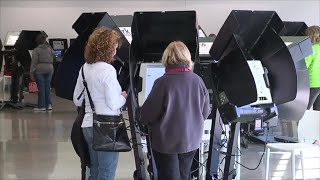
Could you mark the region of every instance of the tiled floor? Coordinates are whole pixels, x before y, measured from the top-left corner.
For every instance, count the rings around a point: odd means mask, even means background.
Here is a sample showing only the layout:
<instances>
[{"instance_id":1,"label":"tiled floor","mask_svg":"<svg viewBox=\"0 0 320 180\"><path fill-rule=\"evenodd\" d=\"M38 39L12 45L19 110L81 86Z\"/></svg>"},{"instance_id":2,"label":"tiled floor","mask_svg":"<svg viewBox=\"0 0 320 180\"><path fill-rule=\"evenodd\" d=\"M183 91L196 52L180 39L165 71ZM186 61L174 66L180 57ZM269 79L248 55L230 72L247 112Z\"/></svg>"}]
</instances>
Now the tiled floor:
<instances>
[{"instance_id":1,"label":"tiled floor","mask_svg":"<svg viewBox=\"0 0 320 180\"><path fill-rule=\"evenodd\" d=\"M70 141L70 130L75 117L75 109L71 101L64 100L53 96L54 111L50 113L34 113L31 108L26 108L22 110L5 109L0 112L0 180L75 180L80 178L80 164L78 156L75 153ZM271 165L272 173L270 173L273 179L291 179L290 154L276 154L271 156ZM121 153L117 171L117 180L131 180L135 165L132 151L128 153ZM249 145L249 149L242 149L241 162L247 166L252 168L256 166L263 150L263 146L259 145ZM319 152L314 155L318 158L309 158L310 154L306 155L306 174L308 179L320 179L320 157ZM263 179L265 172L264 170L265 164L263 160L260 167L256 171L251 171L241 168L241 179L247 180L248 179ZM297 159L297 178L302 178L301 171L301 166ZM27 96L26 102L35 102L36 96Z\"/></svg>"}]
</instances>

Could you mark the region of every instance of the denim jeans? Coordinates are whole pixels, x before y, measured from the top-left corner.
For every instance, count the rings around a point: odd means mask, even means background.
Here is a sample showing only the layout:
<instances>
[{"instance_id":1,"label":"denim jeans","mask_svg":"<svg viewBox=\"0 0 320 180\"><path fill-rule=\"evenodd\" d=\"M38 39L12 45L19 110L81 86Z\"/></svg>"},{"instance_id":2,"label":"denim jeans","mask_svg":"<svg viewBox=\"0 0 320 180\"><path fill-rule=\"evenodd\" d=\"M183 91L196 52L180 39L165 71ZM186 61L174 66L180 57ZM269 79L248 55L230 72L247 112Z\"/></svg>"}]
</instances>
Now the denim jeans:
<instances>
[{"instance_id":1,"label":"denim jeans","mask_svg":"<svg viewBox=\"0 0 320 180\"><path fill-rule=\"evenodd\" d=\"M38 88L38 108L48 108L49 105L52 104L51 101L51 93L50 95L51 83L52 73L48 73L46 74L36 74L36 81Z\"/></svg>"},{"instance_id":2,"label":"denim jeans","mask_svg":"<svg viewBox=\"0 0 320 180\"><path fill-rule=\"evenodd\" d=\"M110 152L96 151L92 149L93 137L93 130L92 126L87 128L83 128L83 131L84 137L88 145L91 163L89 180L114 180L115 178L115 174L118 162L119 154L119 152Z\"/></svg>"}]
</instances>

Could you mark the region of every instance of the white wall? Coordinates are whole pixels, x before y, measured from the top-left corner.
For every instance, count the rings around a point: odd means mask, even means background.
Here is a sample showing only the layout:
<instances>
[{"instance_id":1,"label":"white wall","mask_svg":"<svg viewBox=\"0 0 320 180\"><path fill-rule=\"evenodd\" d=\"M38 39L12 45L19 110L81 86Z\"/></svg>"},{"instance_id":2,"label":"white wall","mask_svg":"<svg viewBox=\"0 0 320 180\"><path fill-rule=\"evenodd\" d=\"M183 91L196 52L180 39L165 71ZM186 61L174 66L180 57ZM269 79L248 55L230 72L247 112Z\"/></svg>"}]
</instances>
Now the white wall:
<instances>
[{"instance_id":1,"label":"white wall","mask_svg":"<svg viewBox=\"0 0 320 180\"><path fill-rule=\"evenodd\" d=\"M44 30L50 37L63 38L73 38L77 36L75 32L71 27L75 20L84 12L107 12L114 15L121 15L132 14L136 11L167 10L197 10L198 18L199 23L207 34L211 33L218 33L218 32L231 10L235 9L244 10L274 10L278 13L282 20L291 21L304 21L309 25L320 25L320 1L316 0L308 0L300 1L294 0L288 1L284 0L280 1L272 0L267 1L257 0L246 1L236 0L223 1L215 0L206 1L202 0L151 0L147 1L121 0L107 0L81 1L71 0L67 1L63 0L39 0L35 1L23 0L0 0L0 27L1 39L4 39L7 31L18 31L23 29L30 30Z\"/></svg>"},{"instance_id":2,"label":"white wall","mask_svg":"<svg viewBox=\"0 0 320 180\"><path fill-rule=\"evenodd\" d=\"M304 1L291 0L265 1L258 0L244 1L239 0L235 1L214 1L203 1L200 2L196 1L188 1L187 6L188 9L193 9L197 11L198 22L203 28L208 35L211 32L217 34L231 10L269 10L276 11L281 19L284 21L304 21L308 25L320 25L320 1L314 1L302 0Z\"/></svg>"},{"instance_id":3,"label":"white wall","mask_svg":"<svg viewBox=\"0 0 320 180\"><path fill-rule=\"evenodd\" d=\"M83 12L107 12L112 15L123 15L132 14L136 11L141 10L141 11L150 10L181 10L185 9L185 1L120 1L54 1L29 1L21 0L19 1L6 1L2 2L1 19L1 37L4 38L7 31L11 31L25 29L43 29L51 37L71 38L78 36L71 26Z\"/></svg>"}]
</instances>

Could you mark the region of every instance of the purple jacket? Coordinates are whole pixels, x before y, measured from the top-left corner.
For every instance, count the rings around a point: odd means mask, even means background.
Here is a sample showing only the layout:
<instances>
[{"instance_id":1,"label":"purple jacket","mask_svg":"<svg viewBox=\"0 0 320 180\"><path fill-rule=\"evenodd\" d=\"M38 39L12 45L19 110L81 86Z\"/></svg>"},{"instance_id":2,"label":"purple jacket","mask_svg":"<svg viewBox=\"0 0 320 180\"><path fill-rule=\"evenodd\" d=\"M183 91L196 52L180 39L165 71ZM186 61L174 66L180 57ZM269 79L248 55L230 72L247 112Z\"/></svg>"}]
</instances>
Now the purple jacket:
<instances>
[{"instance_id":1,"label":"purple jacket","mask_svg":"<svg viewBox=\"0 0 320 180\"><path fill-rule=\"evenodd\" d=\"M168 72L158 79L155 82L152 89L141 110L141 122L148 125L148 126L152 149L162 153L166 153L170 154L190 152L199 148L202 137L204 120L209 116L210 110L210 105L208 91L202 79L190 70L189 72ZM167 70L178 67L180 68L184 66L173 66L166 69Z\"/></svg>"}]
</instances>

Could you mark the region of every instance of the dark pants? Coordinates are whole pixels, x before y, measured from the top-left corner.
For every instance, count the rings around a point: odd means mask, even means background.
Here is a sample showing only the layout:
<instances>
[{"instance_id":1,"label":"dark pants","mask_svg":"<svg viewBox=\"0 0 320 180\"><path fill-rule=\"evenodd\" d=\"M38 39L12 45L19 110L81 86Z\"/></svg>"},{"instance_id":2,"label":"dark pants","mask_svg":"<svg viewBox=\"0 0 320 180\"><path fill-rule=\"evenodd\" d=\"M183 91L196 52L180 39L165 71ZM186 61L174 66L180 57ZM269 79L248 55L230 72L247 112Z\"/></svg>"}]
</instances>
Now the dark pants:
<instances>
[{"instance_id":1,"label":"dark pants","mask_svg":"<svg viewBox=\"0 0 320 180\"><path fill-rule=\"evenodd\" d=\"M23 80L23 76L24 70L22 66L20 66L14 65L12 68L11 89L11 93L10 91L11 96L11 100L13 103L17 103L19 100L23 99L23 87L24 89Z\"/></svg>"},{"instance_id":2,"label":"dark pants","mask_svg":"<svg viewBox=\"0 0 320 180\"><path fill-rule=\"evenodd\" d=\"M310 92L309 101L307 109L310 109L311 107L315 102L320 93L320 88L310 88Z\"/></svg>"},{"instance_id":3,"label":"dark pants","mask_svg":"<svg viewBox=\"0 0 320 180\"><path fill-rule=\"evenodd\" d=\"M320 96L319 94L315 101L313 105L313 110L315 110L320 111Z\"/></svg>"},{"instance_id":4,"label":"dark pants","mask_svg":"<svg viewBox=\"0 0 320 180\"><path fill-rule=\"evenodd\" d=\"M153 154L155 161L158 173L158 180L188 180L192 177L190 175L192 162L196 151L192 151L187 153L179 154L166 154L158 152L154 150L153 149Z\"/></svg>"}]
</instances>

